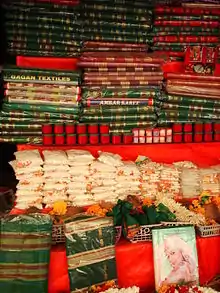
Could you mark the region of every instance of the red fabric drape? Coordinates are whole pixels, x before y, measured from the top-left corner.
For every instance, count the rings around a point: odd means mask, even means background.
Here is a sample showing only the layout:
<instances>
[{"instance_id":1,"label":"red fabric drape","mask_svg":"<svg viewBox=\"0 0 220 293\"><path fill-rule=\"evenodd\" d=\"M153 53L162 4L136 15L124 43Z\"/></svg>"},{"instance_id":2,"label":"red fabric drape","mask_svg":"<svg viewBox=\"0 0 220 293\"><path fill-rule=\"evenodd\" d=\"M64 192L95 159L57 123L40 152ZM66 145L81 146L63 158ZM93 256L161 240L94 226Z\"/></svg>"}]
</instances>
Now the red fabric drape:
<instances>
[{"instance_id":1,"label":"red fabric drape","mask_svg":"<svg viewBox=\"0 0 220 293\"><path fill-rule=\"evenodd\" d=\"M64 58L44 57L31 57L21 56L17 56L16 59L16 65L20 67L35 68L39 69L58 70L75 70L77 69L77 65L78 59L74 58Z\"/></svg>"}]
</instances>

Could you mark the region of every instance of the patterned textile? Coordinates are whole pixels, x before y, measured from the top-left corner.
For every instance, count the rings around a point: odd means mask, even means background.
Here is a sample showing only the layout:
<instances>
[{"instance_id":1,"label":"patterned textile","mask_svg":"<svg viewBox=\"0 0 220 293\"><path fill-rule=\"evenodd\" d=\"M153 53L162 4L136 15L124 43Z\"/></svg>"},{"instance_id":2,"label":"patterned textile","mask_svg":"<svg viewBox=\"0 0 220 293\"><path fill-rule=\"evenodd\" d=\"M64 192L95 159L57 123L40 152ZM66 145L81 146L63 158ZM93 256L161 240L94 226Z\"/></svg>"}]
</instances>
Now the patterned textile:
<instances>
[{"instance_id":1,"label":"patterned textile","mask_svg":"<svg viewBox=\"0 0 220 293\"><path fill-rule=\"evenodd\" d=\"M30 293L28 292L37 293L47 293L47 287L48 269L51 241L52 222L49 215L34 214L32 215L11 215L1 218L0 223L0 292L15 293Z\"/></svg>"},{"instance_id":2,"label":"patterned textile","mask_svg":"<svg viewBox=\"0 0 220 293\"><path fill-rule=\"evenodd\" d=\"M65 226L66 246L67 250L68 268L70 280L70 284L71 292L75 292L85 290L91 285L98 284L117 278L116 271L114 236L114 230L113 223L111 218L106 218L90 217L82 214L66 221Z\"/></svg>"}]
</instances>

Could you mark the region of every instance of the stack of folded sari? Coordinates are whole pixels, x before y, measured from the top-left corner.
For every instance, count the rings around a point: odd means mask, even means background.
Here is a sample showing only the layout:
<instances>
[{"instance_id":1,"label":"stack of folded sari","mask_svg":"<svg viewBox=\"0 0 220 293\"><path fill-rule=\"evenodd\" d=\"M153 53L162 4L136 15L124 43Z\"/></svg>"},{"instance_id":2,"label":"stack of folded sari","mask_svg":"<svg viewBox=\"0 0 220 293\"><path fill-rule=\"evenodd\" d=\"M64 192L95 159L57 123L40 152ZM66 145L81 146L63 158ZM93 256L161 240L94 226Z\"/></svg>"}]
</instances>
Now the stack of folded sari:
<instances>
[{"instance_id":1,"label":"stack of folded sari","mask_svg":"<svg viewBox=\"0 0 220 293\"><path fill-rule=\"evenodd\" d=\"M163 80L163 74L161 68L164 59L154 54L150 54L139 52L122 52L119 47L118 52L87 52L83 53L78 64L78 65L84 69L82 95L83 113L81 117L81 122L92 123L108 123L110 126L110 132L122 133L129 132L134 128L141 127L145 128L154 125L156 118L154 107L154 103L155 99L160 93Z\"/></svg>"},{"instance_id":2,"label":"stack of folded sari","mask_svg":"<svg viewBox=\"0 0 220 293\"><path fill-rule=\"evenodd\" d=\"M205 46L217 46L219 42L219 27L220 5L211 5L207 4L208 1L202 4L191 1L193 3L184 3L180 6L164 6L160 5L155 7L154 14L155 14L153 32L153 45L152 49L156 51L169 52L171 56L183 56L186 47L198 45Z\"/></svg>"},{"instance_id":3,"label":"stack of folded sari","mask_svg":"<svg viewBox=\"0 0 220 293\"><path fill-rule=\"evenodd\" d=\"M220 87L220 77L215 76L195 75L185 73L185 74L168 73L167 75L166 92L164 95L160 95L157 104L157 108L159 117L158 121L159 125L166 125L172 123L203 122L215 121L216 122L220 121L220 95L219 91Z\"/></svg>"},{"instance_id":4,"label":"stack of folded sari","mask_svg":"<svg viewBox=\"0 0 220 293\"><path fill-rule=\"evenodd\" d=\"M1 141L7 142L26 143L41 143L41 129L43 124L70 123L78 121L80 112L78 104L78 100L80 99L80 73L76 71L72 72L39 70L37 69L27 69L15 67L3 68L4 96L2 108L0 112L0 127Z\"/></svg>"},{"instance_id":5,"label":"stack of folded sari","mask_svg":"<svg viewBox=\"0 0 220 293\"><path fill-rule=\"evenodd\" d=\"M151 42L152 38L150 34L152 22L152 7L145 1L136 1L100 0L98 1L82 0L81 11L82 26L81 30L83 39L93 41L115 42L136 43L141 43L145 44Z\"/></svg>"},{"instance_id":6,"label":"stack of folded sari","mask_svg":"<svg viewBox=\"0 0 220 293\"><path fill-rule=\"evenodd\" d=\"M78 56L80 53L81 44L80 29L80 20L79 1L63 1L59 4L56 4L48 0L43 1L25 0L16 0L8 1L4 0L3 9L4 7L4 18L7 46L7 52L12 55L43 56L56 56L71 57Z\"/></svg>"}]
</instances>

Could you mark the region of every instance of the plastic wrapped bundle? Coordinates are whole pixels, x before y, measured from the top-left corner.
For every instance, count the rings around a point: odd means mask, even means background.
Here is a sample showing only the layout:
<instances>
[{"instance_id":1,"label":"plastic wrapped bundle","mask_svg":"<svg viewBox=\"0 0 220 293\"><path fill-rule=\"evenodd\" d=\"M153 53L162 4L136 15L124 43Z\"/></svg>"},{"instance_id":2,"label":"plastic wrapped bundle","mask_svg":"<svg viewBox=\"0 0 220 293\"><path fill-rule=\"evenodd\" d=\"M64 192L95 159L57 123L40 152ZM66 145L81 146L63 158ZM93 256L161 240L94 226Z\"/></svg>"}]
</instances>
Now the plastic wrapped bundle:
<instances>
[{"instance_id":1,"label":"plastic wrapped bundle","mask_svg":"<svg viewBox=\"0 0 220 293\"><path fill-rule=\"evenodd\" d=\"M164 192L168 197L172 197L172 198L179 195L180 191L180 172L178 168L177 168L173 165L167 165L163 164L165 165L161 165L160 178L159 188L161 192Z\"/></svg>"},{"instance_id":2,"label":"plastic wrapped bundle","mask_svg":"<svg viewBox=\"0 0 220 293\"><path fill-rule=\"evenodd\" d=\"M160 174L161 164L156 163L149 160L145 160L139 164L138 167L141 173L141 193L142 197L148 197L154 199L157 194L159 190Z\"/></svg>"},{"instance_id":3,"label":"plastic wrapped bundle","mask_svg":"<svg viewBox=\"0 0 220 293\"><path fill-rule=\"evenodd\" d=\"M28 151L21 151L15 152L15 158L17 159L9 163L11 165L15 173L16 179L20 181L17 186L16 197L16 202L15 207L19 209L26 209L33 206L38 208L42 208L42 201L44 182L43 171L42 164L43 166L43 161L38 151L36 150L30 150Z\"/></svg>"},{"instance_id":4,"label":"plastic wrapped bundle","mask_svg":"<svg viewBox=\"0 0 220 293\"><path fill-rule=\"evenodd\" d=\"M9 215L0 219L0 237L1 241L0 250L1 267L3 270L0 279L0 288L1 292L13 293L14 292L27 292L40 293L38 292L46 293L48 289L48 273L50 252L52 224L50 215L34 214L32 215Z\"/></svg>"},{"instance_id":5,"label":"plastic wrapped bundle","mask_svg":"<svg viewBox=\"0 0 220 293\"><path fill-rule=\"evenodd\" d=\"M70 288L71 292L87 291L92 285L100 285L108 281L117 279L115 255L115 233L113 223L111 218L104 218L92 217L82 214L69 220L65 224L65 229L66 245L68 265L68 271L70 279Z\"/></svg>"},{"instance_id":6,"label":"plastic wrapped bundle","mask_svg":"<svg viewBox=\"0 0 220 293\"><path fill-rule=\"evenodd\" d=\"M116 173L117 169L116 168L112 163L112 165L105 162L95 161L90 166L90 173L91 191L93 195L94 203L101 202L99 201L113 202L117 202L117 197L116 190L117 190Z\"/></svg>"},{"instance_id":7,"label":"plastic wrapped bundle","mask_svg":"<svg viewBox=\"0 0 220 293\"><path fill-rule=\"evenodd\" d=\"M62 200L67 201L67 185L70 180L68 161L65 151L50 151L46 150L43 151L44 161L44 173L45 183L43 191L44 199L43 197L43 202L47 207L52 206L55 201Z\"/></svg>"},{"instance_id":8,"label":"plastic wrapped bundle","mask_svg":"<svg viewBox=\"0 0 220 293\"><path fill-rule=\"evenodd\" d=\"M200 178L198 166L193 163L190 161L182 161L172 164L179 169L180 173L181 194L183 198L194 198L198 196L201 192L200 185Z\"/></svg>"},{"instance_id":9,"label":"plastic wrapped bundle","mask_svg":"<svg viewBox=\"0 0 220 293\"><path fill-rule=\"evenodd\" d=\"M138 168L134 162L125 161L123 166L117 167L117 177L116 179L117 183L117 187L118 199L122 199L120 200L126 199L128 195L139 195L140 193L140 172Z\"/></svg>"},{"instance_id":10,"label":"plastic wrapped bundle","mask_svg":"<svg viewBox=\"0 0 220 293\"><path fill-rule=\"evenodd\" d=\"M66 151L67 154L68 162L70 167L69 172L70 177L70 181L67 188L68 198L68 204L75 206L87 206L93 203L93 198L91 192L91 188L89 178L90 180L90 173L89 166L95 159L90 152L82 150L73 150L75 149Z\"/></svg>"},{"instance_id":11,"label":"plastic wrapped bundle","mask_svg":"<svg viewBox=\"0 0 220 293\"><path fill-rule=\"evenodd\" d=\"M212 166L214 167L199 169L199 172L201 184L201 193L206 193L206 192L210 195L216 196L219 195L220 191L219 179L220 167L218 166Z\"/></svg>"}]
</instances>

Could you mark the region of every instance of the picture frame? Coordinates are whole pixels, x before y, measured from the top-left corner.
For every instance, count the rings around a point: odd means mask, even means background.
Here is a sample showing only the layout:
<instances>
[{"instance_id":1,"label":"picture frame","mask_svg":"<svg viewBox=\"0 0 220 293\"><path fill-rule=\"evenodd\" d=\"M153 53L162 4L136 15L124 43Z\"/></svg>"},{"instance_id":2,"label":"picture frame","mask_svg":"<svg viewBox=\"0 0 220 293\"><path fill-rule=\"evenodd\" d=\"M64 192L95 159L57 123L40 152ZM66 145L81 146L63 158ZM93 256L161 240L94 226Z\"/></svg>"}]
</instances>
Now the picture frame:
<instances>
[{"instance_id":1,"label":"picture frame","mask_svg":"<svg viewBox=\"0 0 220 293\"><path fill-rule=\"evenodd\" d=\"M158 229L154 229L152 232L154 260L155 283L155 287L157 291L161 286L166 285L178 284L181 285L189 285L191 286L200 284L199 283L198 260L196 244L196 237L195 230L193 226L184 226L180 227L173 227Z\"/></svg>"}]
</instances>

